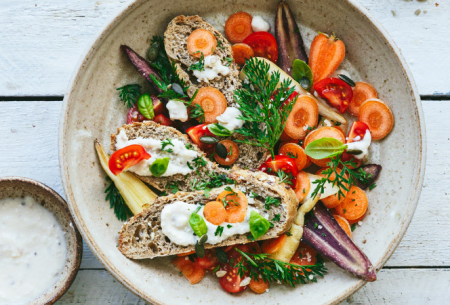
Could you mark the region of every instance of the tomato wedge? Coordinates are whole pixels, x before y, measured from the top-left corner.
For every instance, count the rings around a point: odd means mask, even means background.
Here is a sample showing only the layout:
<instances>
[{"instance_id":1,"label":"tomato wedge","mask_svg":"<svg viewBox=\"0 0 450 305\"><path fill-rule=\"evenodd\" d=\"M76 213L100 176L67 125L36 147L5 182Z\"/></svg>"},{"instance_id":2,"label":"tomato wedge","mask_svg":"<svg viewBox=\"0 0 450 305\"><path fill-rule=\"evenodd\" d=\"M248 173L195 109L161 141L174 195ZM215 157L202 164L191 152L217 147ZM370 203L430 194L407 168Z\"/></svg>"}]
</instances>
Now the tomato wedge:
<instances>
[{"instance_id":1,"label":"tomato wedge","mask_svg":"<svg viewBox=\"0 0 450 305\"><path fill-rule=\"evenodd\" d=\"M263 57L268 59L275 63L277 62L278 56L278 50L277 43L275 37L271 34L267 32L261 32L255 32L251 34L244 39L243 43L249 45L253 49L255 57Z\"/></svg>"},{"instance_id":2,"label":"tomato wedge","mask_svg":"<svg viewBox=\"0 0 450 305\"><path fill-rule=\"evenodd\" d=\"M206 251L205 256L201 258L199 256L196 260L196 263L200 268L210 270L208 269L212 269L218 265L219 265L219 262L214 251L209 249L208 250L204 250Z\"/></svg>"},{"instance_id":3,"label":"tomato wedge","mask_svg":"<svg viewBox=\"0 0 450 305\"><path fill-rule=\"evenodd\" d=\"M130 145L114 152L111 156L109 160L109 168L114 175L118 175L123 171L137 164L143 160L147 160L152 156L146 152L144 148L140 145Z\"/></svg>"},{"instance_id":4,"label":"tomato wedge","mask_svg":"<svg viewBox=\"0 0 450 305\"><path fill-rule=\"evenodd\" d=\"M277 175L278 171L282 171L291 178L290 182L292 186L296 185L298 170L294 160L287 156L278 155L273 159L271 157L259 167L259 170L268 173L272 175Z\"/></svg>"},{"instance_id":5,"label":"tomato wedge","mask_svg":"<svg viewBox=\"0 0 450 305\"><path fill-rule=\"evenodd\" d=\"M148 121L139 111L136 103L132 108L130 108L127 114L127 124L132 124L135 122L139 122Z\"/></svg>"},{"instance_id":6,"label":"tomato wedge","mask_svg":"<svg viewBox=\"0 0 450 305\"><path fill-rule=\"evenodd\" d=\"M353 96L353 92L351 86L345 82L337 78L326 78L314 84L314 89L318 94L322 98L326 99L330 105L336 108L341 113L345 113L351 101Z\"/></svg>"},{"instance_id":7,"label":"tomato wedge","mask_svg":"<svg viewBox=\"0 0 450 305\"><path fill-rule=\"evenodd\" d=\"M241 283L243 278L237 274L238 268L234 268L229 264L224 264L220 269L221 271L225 271L226 273L224 276L220 277L219 282L222 288L226 291L230 293L237 293L242 291L246 289L248 286L240 286L240 282Z\"/></svg>"},{"instance_id":8,"label":"tomato wedge","mask_svg":"<svg viewBox=\"0 0 450 305\"><path fill-rule=\"evenodd\" d=\"M170 126L174 123L171 120L164 115L162 114L157 114L152 120L161 125L168 126Z\"/></svg>"},{"instance_id":9,"label":"tomato wedge","mask_svg":"<svg viewBox=\"0 0 450 305\"><path fill-rule=\"evenodd\" d=\"M369 129L368 125L363 122L357 121L352 123L350 130L348 134L346 143L351 143L355 141L361 141L364 137L366 133L367 129L368 131ZM355 140L356 139L359 135L359 138Z\"/></svg>"},{"instance_id":10,"label":"tomato wedge","mask_svg":"<svg viewBox=\"0 0 450 305\"><path fill-rule=\"evenodd\" d=\"M214 144L208 144L201 142L200 138L204 136L207 136L216 137L215 135L210 132L208 128L208 124L199 124L201 125L194 126L187 129L187 133L195 144L204 151L210 151L214 148Z\"/></svg>"}]
</instances>

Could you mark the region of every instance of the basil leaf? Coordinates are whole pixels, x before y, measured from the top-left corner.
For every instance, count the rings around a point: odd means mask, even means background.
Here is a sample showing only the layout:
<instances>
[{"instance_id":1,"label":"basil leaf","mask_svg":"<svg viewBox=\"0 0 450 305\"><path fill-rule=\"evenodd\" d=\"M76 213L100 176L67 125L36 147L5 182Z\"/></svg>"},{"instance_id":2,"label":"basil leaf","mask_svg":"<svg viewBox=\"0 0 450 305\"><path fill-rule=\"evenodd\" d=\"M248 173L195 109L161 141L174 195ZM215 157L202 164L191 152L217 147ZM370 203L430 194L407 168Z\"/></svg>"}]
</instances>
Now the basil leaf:
<instances>
[{"instance_id":1,"label":"basil leaf","mask_svg":"<svg viewBox=\"0 0 450 305\"><path fill-rule=\"evenodd\" d=\"M311 69L308 65L308 64L301 60L297 59L295 59L293 63L293 78L299 83L300 83L303 88L304 89L308 91L311 89L313 82L313 75ZM308 83L305 79L301 79L305 77L309 80L309 85Z\"/></svg>"},{"instance_id":2,"label":"basil leaf","mask_svg":"<svg viewBox=\"0 0 450 305\"><path fill-rule=\"evenodd\" d=\"M252 209L250 216L250 223L249 221L250 227L250 231L255 240L261 237L267 232L270 227L270 223L267 219L263 218L260 214L253 210Z\"/></svg>"},{"instance_id":3,"label":"basil leaf","mask_svg":"<svg viewBox=\"0 0 450 305\"><path fill-rule=\"evenodd\" d=\"M139 112L146 118L150 120L154 118L153 100L152 99L149 94L145 93L139 97L137 105L138 105Z\"/></svg>"},{"instance_id":4,"label":"basil leaf","mask_svg":"<svg viewBox=\"0 0 450 305\"><path fill-rule=\"evenodd\" d=\"M336 139L332 138L320 138L308 144L304 152L310 157L316 159L325 159L337 155L342 154L345 150L348 147L340 141Z\"/></svg>"},{"instance_id":5,"label":"basil leaf","mask_svg":"<svg viewBox=\"0 0 450 305\"><path fill-rule=\"evenodd\" d=\"M159 158L154 161L150 167L150 170L153 176L158 177L162 176L166 171L168 167L169 161L170 159L167 157L163 158Z\"/></svg>"},{"instance_id":6,"label":"basil leaf","mask_svg":"<svg viewBox=\"0 0 450 305\"><path fill-rule=\"evenodd\" d=\"M232 136L233 133L229 130L226 128L222 126L217 123L213 123L215 124L210 124L207 126L210 132L217 136L225 137L229 137Z\"/></svg>"},{"instance_id":7,"label":"basil leaf","mask_svg":"<svg viewBox=\"0 0 450 305\"><path fill-rule=\"evenodd\" d=\"M199 215L197 213L199 209L196 210L196 211L191 214L189 219L189 223L195 234L200 238L207 233L207 227L205 222L203 218Z\"/></svg>"}]
</instances>

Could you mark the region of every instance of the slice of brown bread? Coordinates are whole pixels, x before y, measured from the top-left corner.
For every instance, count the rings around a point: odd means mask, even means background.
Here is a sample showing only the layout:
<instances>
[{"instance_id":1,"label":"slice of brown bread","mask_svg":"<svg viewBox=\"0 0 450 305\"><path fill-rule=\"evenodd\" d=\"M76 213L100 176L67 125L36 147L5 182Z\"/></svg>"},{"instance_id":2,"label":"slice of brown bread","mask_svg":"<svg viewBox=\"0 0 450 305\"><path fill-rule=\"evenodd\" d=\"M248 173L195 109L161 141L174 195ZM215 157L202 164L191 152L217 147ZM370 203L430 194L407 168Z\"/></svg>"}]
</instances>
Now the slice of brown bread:
<instances>
[{"instance_id":1,"label":"slice of brown bread","mask_svg":"<svg viewBox=\"0 0 450 305\"><path fill-rule=\"evenodd\" d=\"M203 87L213 87L221 91L226 98L229 106L234 105L234 90L241 88L242 84L239 78L239 69L233 58L231 46L223 35L208 23L203 20L200 16L187 16L181 15L174 18L168 25L164 34L164 39L165 49L168 56L176 65L178 75L189 85L188 94L192 97L196 90ZM197 63L199 59L190 55L187 49L187 39L192 32L197 29L206 29L215 35L218 43L213 55L217 55L223 64L228 63L227 58L233 59L229 67L231 71L227 76L221 76L208 82L203 81L199 82L189 69L191 65Z\"/></svg>"},{"instance_id":2,"label":"slice of brown bread","mask_svg":"<svg viewBox=\"0 0 450 305\"><path fill-rule=\"evenodd\" d=\"M211 190L208 198L203 191L191 192L181 192L171 195L157 198L149 208L131 218L128 222L123 225L119 238L119 249L126 257L134 259L144 259L190 252L194 250L194 246L180 246L172 243L168 237L163 234L161 226L161 213L165 205L178 201L182 201L191 204L205 203L215 200L225 186ZM297 211L298 200L293 190L285 184L280 184L278 178L261 172L253 172L234 168L229 176L238 183L234 188L243 192L249 197L252 192L258 195L253 200L249 200L249 206L257 209L260 214L271 221L278 213L281 221L272 221L274 225L267 233L257 240L263 240L276 237L290 229ZM212 248L238 244L250 243L249 234L235 235L217 244L205 244L205 248ZM270 205L269 209L265 209L265 200L269 196L281 200L280 206Z\"/></svg>"}]
</instances>

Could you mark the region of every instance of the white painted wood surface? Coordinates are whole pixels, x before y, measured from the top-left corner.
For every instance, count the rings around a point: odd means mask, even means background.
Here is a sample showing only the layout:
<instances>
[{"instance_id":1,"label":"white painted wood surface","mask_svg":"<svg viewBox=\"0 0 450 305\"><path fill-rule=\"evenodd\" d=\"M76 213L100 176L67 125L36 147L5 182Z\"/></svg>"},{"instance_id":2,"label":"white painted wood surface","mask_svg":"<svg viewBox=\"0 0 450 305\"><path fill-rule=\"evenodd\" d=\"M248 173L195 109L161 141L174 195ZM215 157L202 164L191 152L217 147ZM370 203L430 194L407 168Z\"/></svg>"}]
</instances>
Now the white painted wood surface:
<instances>
[{"instance_id":1,"label":"white painted wood surface","mask_svg":"<svg viewBox=\"0 0 450 305\"><path fill-rule=\"evenodd\" d=\"M73 69L81 54L97 32L116 12L132 0L75 0L71 1L53 0L42 1L20 0L0 0L0 72L0 96L63 95ZM410 66L422 95L450 93L448 82L450 78L450 40L447 35L450 24L450 0L419 1L411 0L359 0L380 21L396 42ZM422 10L419 15L414 14L418 9Z\"/></svg>"},{"instance_id":2,"label":"white painted wood surface","mask_svg":"<svg viewBox=\"0 0 450 305\"><path fill-rule=\"evenodd\" d=\"M380 273L378 281L367 285L348 300L347 304L448 304L450 299L450 173L450 123L448 119L450 105L448 101L423 101L427 129L428 155L425 180L418 208L410 227L397 250ZM62 96L73 69L81 53L101 26L119 9L127 4L128 0L77 0L69 1L53 0L41 1L19 0L14 1L0 0L0 81L0 96ZM362 4L381 22L397 43L410 66L422 95L441 94L450 94L450 40L447 33L450 25L450 0L439 1L361 0ZM58 123L62 102L28 101L0 102L0 132L3 142L0 146L0 176L12 175L29 177L42 181L64 196L59 173L57 150ZM145 304L129 292L106 271L85 245L81 269L74 284L58 304ZM413 13L418 9L422 10L418 16Z\"/></svg>"}]
</instances>

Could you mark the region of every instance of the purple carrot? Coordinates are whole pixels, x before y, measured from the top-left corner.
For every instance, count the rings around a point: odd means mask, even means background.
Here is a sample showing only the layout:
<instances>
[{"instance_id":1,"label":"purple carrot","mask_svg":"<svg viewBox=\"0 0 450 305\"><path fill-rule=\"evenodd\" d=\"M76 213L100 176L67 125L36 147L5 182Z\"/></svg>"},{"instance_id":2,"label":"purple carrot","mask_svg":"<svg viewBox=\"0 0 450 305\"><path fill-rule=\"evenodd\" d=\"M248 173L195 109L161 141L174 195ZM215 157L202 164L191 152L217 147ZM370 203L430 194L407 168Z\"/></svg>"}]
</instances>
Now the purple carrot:
<instances>
[{"instance_id":1,"label":"purple carrot","mask_svg":"<svg viewBox=\"0 0 450 305\"><path fill-rule=\"evenodd\" d=\"M366 183L361 183L360 181L356 181L356 182L358 186L359 187L364 190L372 184L377 178L382 168L382 166L377 164L367 164L360 167L365 172L370 175L370 177Z\"/></svg>"},{"instance_id":2,"label":"purple carrot","mask_svg":"<svg viewBox=\"0 0 450 305\"><path fill-rule=\"evenodd\" d=\"M279 52L278 65L281 69L291 76L293 75L292 66L294 60L299 59L307 63L308 63L308 57L305 50L303 41L297 24L288 5L284 0L278 4L275 22L275 34L278 45Z\"/></svg>"},{"instance_id":3,"label":"purple carrot","mask_svg":"<svg viewBox=\"0 0 450 305\"><path fill-rule=\"evenodd\" d=\"M333 261L336 265L365 280L371 282L376 280L376 274L371 262L363 252L356 246L323 204L320 200L310 213L306 213L304 231L302 240L313 248L321 255Z\"/></svg>"},{"instance_id":4,"label":"purple carrot","mask_svg":"<svg viewBox=\"0 0 450 305\"><path fill-rule=\"evenodd\" d=\"M144 58L140 56L133 50L129 47L125 45L121 45L121 47L122 51L126 54L133 65L136 69L146 80L150 82L157 91L158 93L162 93L163 92L153 81L149 76L150 74L154 75L157 80L161 81L161 77L151 68L149 64Z\"/></svg>"}]
</instances>

